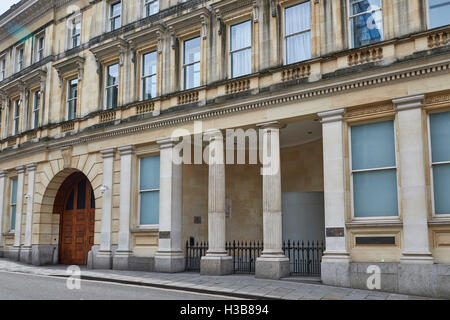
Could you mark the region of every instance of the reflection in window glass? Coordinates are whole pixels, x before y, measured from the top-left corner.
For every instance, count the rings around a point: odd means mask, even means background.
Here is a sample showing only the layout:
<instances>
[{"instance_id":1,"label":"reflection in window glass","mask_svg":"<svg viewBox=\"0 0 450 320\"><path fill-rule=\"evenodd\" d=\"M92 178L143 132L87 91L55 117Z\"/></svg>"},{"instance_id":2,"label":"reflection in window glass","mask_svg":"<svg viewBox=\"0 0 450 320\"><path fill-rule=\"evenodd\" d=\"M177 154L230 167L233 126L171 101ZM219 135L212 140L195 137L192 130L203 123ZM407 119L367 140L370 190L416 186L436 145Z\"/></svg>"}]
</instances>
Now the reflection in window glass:
<instances>
[{"instance_id":1,"label":"reflection in window glass","mask_svg":"<svg viewBox=\"0 0 450 320\"><path fill-rule=\"evenodd\" d=\"M428 0L429 8L429 27L434 28L450 24L450 0Z\"/></svg>"},{"instance_id":2,"label":"reflection in window glass","mask_svg":"<svg viewBox=\"0 0 450 320\"><path fill-rule=\"evenodd\" d=\"M114 64L107 67L106 84L106 109L111 109L117 107L118 99L118 95L119 73L119 66L118 64Z\"/></svg>"},{"instance_id":3,"label":"reflection in window glass","mask_svg":"<svg viewBox=\"0 0 450 320\"><path fill-rule=\"evenodd\" d=\"M381 0L350 0L350 29L352 40L352 47L358 47L378 42L383 40L383 28L382 5Z\"/></svg>"},{"instance_id":4,"label":"reflection in window glass","mask_svg":"<svg viewBox=\"0 0 450 320\"><path fill-rule=\"evenodd\" d=\"M201 54L200 47L200 37L198 37L190 40L184 41L183 67L184 79L184 89L186 90L200 86L200 58Z\"/></svg>"}]
</instances>

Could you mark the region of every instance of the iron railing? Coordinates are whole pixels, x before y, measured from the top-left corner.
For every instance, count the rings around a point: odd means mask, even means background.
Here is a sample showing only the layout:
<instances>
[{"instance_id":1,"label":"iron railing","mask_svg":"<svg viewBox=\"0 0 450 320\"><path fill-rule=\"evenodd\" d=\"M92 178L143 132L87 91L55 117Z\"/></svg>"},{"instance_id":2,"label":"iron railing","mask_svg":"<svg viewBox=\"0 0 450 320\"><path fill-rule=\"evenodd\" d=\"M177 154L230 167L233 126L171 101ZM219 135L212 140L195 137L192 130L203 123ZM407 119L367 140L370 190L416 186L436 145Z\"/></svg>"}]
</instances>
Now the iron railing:
<instances>
[{"instance_id":1,"label":"iron railing","mask_svg":"<svg viewBox=\"0 0 450 320\"><path fill-rule=\"evenodd\" d=\"M283 242L283 248L284 253L290 260L290 264L291 274L295 276L320 276L321 260L325 247L323 242L315 241L289 241ZM263 250L263 243L259 241L234 241L226 243L226 250L233 259L233 273L238 273L255 274L255 269L256 259L260 256ZM208 248L208 242L198 242L193 244L186 241L186 271L200 271L200 261L202 256L206 255Z\"/></svg>"}]
</instances>

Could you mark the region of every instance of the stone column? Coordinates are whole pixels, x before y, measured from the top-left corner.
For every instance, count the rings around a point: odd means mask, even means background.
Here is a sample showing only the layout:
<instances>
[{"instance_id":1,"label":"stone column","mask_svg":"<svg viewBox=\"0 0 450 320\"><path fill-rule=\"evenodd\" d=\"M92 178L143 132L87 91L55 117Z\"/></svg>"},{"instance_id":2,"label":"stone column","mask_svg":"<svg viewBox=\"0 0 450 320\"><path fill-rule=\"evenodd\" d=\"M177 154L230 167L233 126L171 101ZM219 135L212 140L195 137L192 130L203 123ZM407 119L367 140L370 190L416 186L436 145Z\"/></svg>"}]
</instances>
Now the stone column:
<instances>
[{"instance_id":1,"label":"stone column","mask_svg":"<svg viewBox=\"0 0 450 320\"><path fill-rule=\"evenodd\" d=\"M112 267L111 231L112 219L112 202L113 168L115 149L109 149L101 151L103 158L103 179L102 194L103 198L102 207L101 232L100 241L100 248L95 257L93 265L93 269L111 269Z\"/></svg>"},{"instance_id":2,"label":"stone column","mask_svg":"<svg viewBox=\"0 0 450 320\"><path fill-rule=\"evenodd\" d=\"M232 273L233 265L232 257L228 255L225 248L226 226L225 169L224 154L224 144L222 134L220 130L210 130L205 133L205 137L209 142L209 181L208 204L208 234L209 248L206 255L201 260L201 275L227 275Z\"/></svg>"},{"instance_id":3,"label":"stone column","mask_svg":"<svg viewBox=\"0 0 450 320\"><path fill-rule=\"evenodd\" d=\"M426 170L424 158L425 148L423 118L423 105L424 95L419 95L392 100L397 109L398 137L401 193L402 205L403 235L403 249L401 263L425 263L432 264L433 260L429 246L428 223L427 215L428 211L427 199Z\"/></svg>"},{"instance_id":4,"label":"stone column","mask_svg":"<svg viewBox=\"0 0 450 320\"><path fill-rule=\"evenodd\" d=\"M350 286L350 256L346 244L346 226L345 228L346 214L345 160L344 147L345 149L344 137L344 127L343 116L346 110L342 109L330 111L317 114L322 120L323 138L324 185L326 250L322 259L322 281L324 284L340 286Z\"/></svg>"},{"instance_id":5,"label":"stone column","mask_svg":"<svg viewBox=\"0 0 450 320\"><path fill-rule=\"evenodd\" d=\"M281 125L277 122L271 122L259 125L262 135L260 135L262 139L262 152L263 156L262 160L263 164L261 171L263 178L263 236L264 248L260 257L256 259L255 272L257 278L279 279L290 275L290 264L282 249L282 203L281 180L280 153L280 144L279 137Z\"/></svg>"},{"instance_id":6,"label":"stone column","mask_svg":"<svg viewBox=\"0 0 450 320\"><path fill-rule=\"evenodd\" d=\"M25 241L20 253L20 260L26 263L31 263L32 259L32 235L33 215L34 193L34 186L35 178L36 164L30 164L26 166L28 174L28 188L27 193L25 197L27 199L26 216Z\"/></svg>"},{"instance_id":7,"label":"stone column","mask_svg":"<svg viewBox=\"0 0 450 320\"><path fill-rule=\"evenodd\" d=\"M21 166L16 168L18 174L17 191L16 214L14 235L14 244L11 253L11 258L15 260L19 260L20 256L21 242L21 232L22 222L23 200L24 179L25 167Z\"/></svg>"},{"instance_id":8,"label":"stone column","mask_svg":"<svg viewBox=\"0 0 450 320\"><path fill-rule=\"evenodd\" d=\"M0 170L0 257L3 257L4 244L3 239L3 227L4 219L3 221L4 213L5 202L5 197L6 177L6 172L2 170Z\"/></svg>"},{"instance_id":9,"label":"stone column","mask_svg":"<svg viewBox=\"0 0 450 320\"><path fill-rule=\"evenodd\" d=\"M122 270L129 270L129 259L132 254L130 243L130 221L132 213L133 203L132 199L133 181L133 157L135 149L133 145L118 148L120 155L121 162L120 183L120 216L119 227L118 248L114 254L113 263L113 269Z\"/></svg>"},{"instance_id":10,"label":"stone column","mask_svg":"<svg viewBox=\"0 0 450 320\"><path fill-rule=\"evenodd\" d=\"M155 257L155 270L158 272L165 272L170 273L181 272L185 270L185 259L182 247L182 163L175 158L176 154L175 144L177 140L169 138L157 141L160 146L160 195L159 218L159 244L158 251Z\"/></svg>"}]
</instances>

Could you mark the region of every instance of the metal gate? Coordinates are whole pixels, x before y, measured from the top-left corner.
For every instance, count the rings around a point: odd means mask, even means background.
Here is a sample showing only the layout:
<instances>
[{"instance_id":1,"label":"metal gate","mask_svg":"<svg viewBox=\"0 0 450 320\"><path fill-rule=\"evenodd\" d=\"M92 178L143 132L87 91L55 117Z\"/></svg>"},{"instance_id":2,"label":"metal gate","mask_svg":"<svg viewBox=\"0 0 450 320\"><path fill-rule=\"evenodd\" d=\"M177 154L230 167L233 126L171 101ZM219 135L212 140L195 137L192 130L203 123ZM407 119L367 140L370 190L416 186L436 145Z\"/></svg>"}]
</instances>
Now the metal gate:
<instances>
[{"instance_id":1,"label":"metal gate","mask_svg":"<svg viewBox=\"0 0 450 320\"><path fill-rule=\"evenodd\" d=\"M290 260L291 275L296 276L309 276L320 277L322 255L325 250L324 243L316 241L289 241L283 242L283 249L284 253ZM263 243L259 241L233 241L226 243L226 250L233 259L233 273L242 274L254 274L256 259L260 256L263 249ZM186 245L186 271L200 271L200 261L202 256L206 255L208 248L208 242L198 242L191 245L187 240Z\"/></svg>"}]
</instances>

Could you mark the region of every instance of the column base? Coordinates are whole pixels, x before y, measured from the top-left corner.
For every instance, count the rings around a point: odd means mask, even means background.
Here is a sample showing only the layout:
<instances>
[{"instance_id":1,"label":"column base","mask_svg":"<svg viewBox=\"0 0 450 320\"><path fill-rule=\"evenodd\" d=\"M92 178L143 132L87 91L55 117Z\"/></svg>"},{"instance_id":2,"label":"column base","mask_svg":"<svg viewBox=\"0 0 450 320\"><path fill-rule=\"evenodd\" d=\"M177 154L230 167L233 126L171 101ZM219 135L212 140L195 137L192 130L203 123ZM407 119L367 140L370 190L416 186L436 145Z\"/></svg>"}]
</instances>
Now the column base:
<instances>
[{"instance_id":1,"label":"column base","mask_svg":"<svg viewBox=\"0 0 450 320\"><path fill-rule=\"evenodd\" d=\"M155 256L155 271L163 273L176 273L185 271L185 258L183 252L157 252Z\"/></svg>"},{"instance_id":2,"label":"column base","mask_svg":"<svg viewBox=\"0 0 450 320\"><path fill-rule=\"evenodd\" d=\"M117 250L114 254L114 255L112 259L112 269L117 270L129 270L130 268L130 257L132 256L132 252L130 251L119 251Z\"/></svg>"},{"instance_id":3,"label":"column base","mask_svg":"<svg viewBox=\"0 0 450 320\"><path fill-rule=\"evenodd\" d=\"M30 247L22 247L20 251L20 261L25 263L27 264L31 264L32 262L32 248Z\"/></svg>"},{"instance_id":4,"label":"column base","mask_svg":"<svg viewBox=\"0 0 450 320\"><path fill-rule=\"evenodd\" d=\"M286 256L282 255L271 256L263 254L261 257L257 258L255 266L255 274L256 278L277 280L290 276L290 260Z\"/></svg>"},{"instance_id":5,"label":"column base","mask_svg":"<svg viewBox=\"0 0 450 320\"><path fill-rule=\"evenodd\" d=\"M12 247L6 252L5 253L5 257L12 260L17 261L21 260L20 259L20 247Z\"/></svg>"},{"instance_id":6,"label":"column base","mask_svg":"<svg viewBox=\"0 0 450 320\"><path fill-rule=\"evenodd\" d=\"M401 257L400 262L404 264L434 264L434 260L431 253L427 253L427 252L423 253L405 252L403 252Z\"/></svg>"},{"instance_id":7,"label":"column base","mask_svg":"<svg viewBox=\"0 0 450 320\"><path fill-rule=\"evenodd\" d=\"M94 256L92 265L93 269L112 269L112 264L113 258L112 251L98 251Z\"/></svg>"},{"instance_id":8,"label":"column base","mask_svg":"<svg viewBox=\"0 0 450 320\"><path fill-rule=\"evenodd\" d=\"M233 272L233 260L231 256L225 255L208 255L201 258L200 269L200 274L203 275L214 276L218 276L231 275Z\"/></svg>"},{"instance_id":9,"label":"column base","mask_svg":"<svg viewBox=\"0 0 450 320\"><path fill-rule=\"evenodd\" d=\"M347 252L334 252L326 254L322 257L321 270L321 279L323 284L328 285L342 287L350 287L351 283L350 270L350 266L351 258Z\"/></svg>"},{"instance_id":10,"label":"column base","mask_svg":"<svg viewBox=\"0 0 450 320\"><path fill-rule=\"evenodd\" d=\"M4 254L4 248L2 247L0 247L0 258L3 258Z\"/></svg>"}]
</instances>

